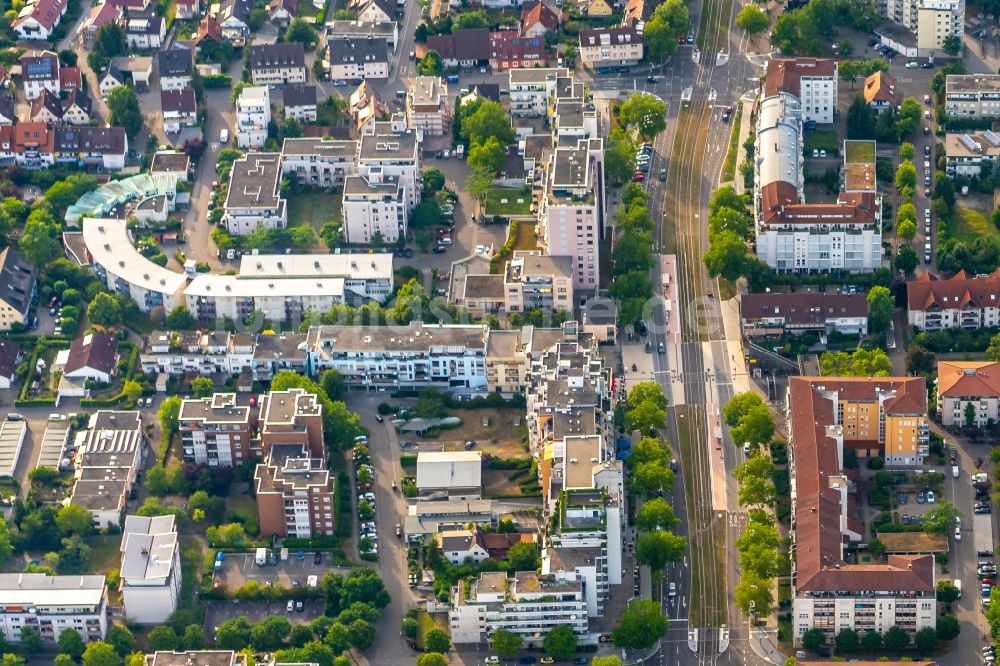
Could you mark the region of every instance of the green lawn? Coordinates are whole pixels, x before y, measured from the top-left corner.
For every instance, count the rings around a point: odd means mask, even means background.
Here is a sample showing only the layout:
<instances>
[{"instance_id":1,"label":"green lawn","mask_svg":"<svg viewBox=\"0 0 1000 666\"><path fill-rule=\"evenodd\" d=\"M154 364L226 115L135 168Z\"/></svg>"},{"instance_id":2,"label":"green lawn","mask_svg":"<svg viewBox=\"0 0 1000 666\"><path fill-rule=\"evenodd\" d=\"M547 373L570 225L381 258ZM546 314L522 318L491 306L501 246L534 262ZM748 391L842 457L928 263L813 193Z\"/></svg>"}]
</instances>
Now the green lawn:
<instances>
[{"instance_id":1,"label":"green lawn","mask_svg":"<svg viewBox=\"0 0 1000 666\"><path fill-rule=\"evenodd\" d=\"M980 236L999 235L1000 231L990 222L986 214L977 210L960 206L956 206L953 213L949 236L956 239L970 243Z\"/></svg>"},{"instance_id":2,"label":"green lawn","mask_svg":"<svg viewBox=\"0 0 1000 666\"><path fill-rule=\"evenodd\" d=\"M245 492L231 492L226 501L227 520L232 521L234 512L241 517L248 535L256 536L259 530L257 523L257 506L255 500ZM243 484L233 484L234 489Z\"/></svg>"},{"instance_id":3,"label":"green lawn","mask_svg":"<svg viewBox=\"0 0 1000 666\"><path fill-rule=\"evenodd\" d=\"M839 154L840 143L836 132L832 130L807 130L805 136L805 148L808 154L813 150L826 150L828 154L834 155Z\"/></svg>"},{"instance_id":4,"label":"green lawn","mask_svg":"<svg viewBox=\"0 0 1000 666\"><path fill-rule=\"evenodd\" d=\"M120 568L120 556L121 535L114 535L112 536L94 536L87 539L87 543L91 548L91 568L94 572L105 574L114 569Z\"/></svg>"},{"instance_id":5,"label":"green lawn","mask_svg":"<svg viewBox=\"0 0 1000 666\"><path fill-rule=\"evenodd\" d=\"M738 143L742 113L742 103L738 103L735 116L732 120L732 126L727 153L722 169L721 182L727 182L734 180L738 157L739 147Z\"/></svg>"},{"instance_id":6,"label":"green lawn","mask_svg":"<svg viewBox=\"0 0 1000 666\"><path fill-rule=\"evenodd\" d=\"M324 224L340 217L341 197L335 194L315 193L298 194L288 199L288 216L289 226L294 226L302 224L309 224L317 233Z\"/></svg>"},{"instance_id":7,"label":"green lawn","mask_svg":"<svg viewBox=\"0 0 1000 666\"><path fill-rule=\"evenodd\" d=\"M535 224L522 223L519 225L518 236L514 248L515 251L531 251L540 249L537 243L537 237L535 233Z\"/></svg>"},{"instance_id":8,"label":"green lawn","mask_svg":"<svg viewBox=\"0 0 1000 666\"><path fill-rule=\"evenodd\" d=\"M491 188L487 194L485 209L486 215L526 215L530 214L531 197L530 193L524 193L519 189Z\"/></svg>"},{"instance_id":9,"label":"green lawn","mask_svg":"<svg viewBox=\"0 0 1000 666\"><path fill-rule=\"evenodd\" d=\"M852 163L875 163L875 143L871 141L848 141L846 144L847 162Z\"/></svg>"}]
</instances>

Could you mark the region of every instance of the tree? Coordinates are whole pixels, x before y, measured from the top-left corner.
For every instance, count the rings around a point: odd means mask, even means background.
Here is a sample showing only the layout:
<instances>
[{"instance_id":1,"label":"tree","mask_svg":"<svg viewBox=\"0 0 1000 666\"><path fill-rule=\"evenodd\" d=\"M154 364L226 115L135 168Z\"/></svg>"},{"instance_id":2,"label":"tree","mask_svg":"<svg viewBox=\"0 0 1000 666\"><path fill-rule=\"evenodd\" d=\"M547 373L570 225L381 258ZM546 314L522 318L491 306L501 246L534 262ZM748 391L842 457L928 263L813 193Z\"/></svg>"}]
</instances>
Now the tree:
<instances>
[{"instance_id":1,"label":"tree","mask_svg":"<svg viewBox=\"0 0 1000 666\"><path fill-rule=\"evenodd\" d=\"M57 639L57 645L61 653L71 656L75 659L80 658L83 654L86 646L79 632L71 628L64 628Z\"/></svg>"},{"instance_id":2,"label":"tree","mask_svg":"<svg viewBox=\"0 0 1000 666\"><path fill-rule=\"evenodd\" d=\"M373 645L376 633L375 628L372 624L364 620L354 620L348 627L348 630L350 635L351 645L358 650L365 651Z\"/></svg>"},{"instance_id":3,"label":"tree","mask_svg":"<svg viewBox=\"0 0 1000 666\"><path fill-rule=\"evenodd\" d=\"M514 656L521 650L523 643L523 637L519 634L514 633L504 629L496 629L490 638L491 649L495 652L502 658L510 658Z\"/></svg>"},{"instance_id":4,"label":"tree","mask_svg":"<svg viewBox=\"0 0 1000 666\"><path fill-rule=\"evenodd\" d=\"M189 330L195 328L196 321L193 315L187 307L183 305L178 305L169 312L164 323L169 330Z\"/></svg>"},{"instance_id":5,"label":"tree","mask_svg":"<svg viewBox=\"0 0 1000 666\"><path fill-rule=\"evenodd\" d=\"M817 628L806 631L801 637L801 643L803 648L808 651L815 653L820 651L826 645L826 640L824 632Z\"/></svg>"},{"instance_id":6,"label":"tree","mask_svg":"<svg viewBox=\"0 0 1000 666\"><path fill-rule=\"evenodd\" d=\"M916 170L912 162L908 160L904 160L897 169L895 176L895 184L898 191L908 187L911 191L915 188L917 179Z\"/></svg>"},{"instance_id":7,"label":"tree","mask_svg":"<svg viewBox=\"0 0 1000 666\"><path fill-rule=\"evenodd\" d=\"M635 463L631 477L631 490L642 497L650 498L661 493L666 493L672 491L674 478L672 471L661 462L649 462Z\"/></svg>"},{"instance_id":8,"label":"tree","mask_svg":"<svg viewBox=\"0 0 1000 666\"><path fill-rule=\"evenodd\" d=\"M117 302L111 295L101 292L90 303L87 310L88 317L93 324L107 328L117 326L121 321L121 313Z\"/></svg>"},{"instance_id":9,"label":"tree","mask_svg":"<svg viewBox=\"0 0 1000 666\"><path fill-rule=\"evenodd\" d=\"M648 233L637 233L633 232L623 234L615 245L612 253L615 275L637 272L644 273L650 269L655 261L651 253L652 239Z\"/></svg>"},{"instance_id":10,"label":"tree","mask_svg":"<svg viewBox=\"0 0 1000 666\"><path fill-rule=\"evenodd\" d=\"M900 144L899 152L901 159L907 160L912 162L916 155L916 151L914 145L909 142L904 142Z\"/></svg>"},{"instance_id":11,"label":"tree","mask_svg":"<svg viewBox=\"0 0 1000 666\"><path fill-rule=\"evenodd\" d=\"M957 56L960 52L962 48L962 42L959 36L954 34L946 36L942 43L942 49L949 55L953 57Z\"/></svg>"},{"instance_id":12,"label":"tree","mask_svg":"<svg viewBox=\"0 0 1000 666\"><path fill-rule=\"evenodd\" d=\"M637 431L643 433L664 428L666 414L664 408L652 401L647 400L639 403L633 407L629 408L625 415L625 426L627 431Z\"/></svg>"},{"instance_id":13,"label":"tree","mask_svg":"<svg viewBox=\"0 0 1000 666\"><path fill-rule=\"evenodd\" d=\"M957 600L960 594L957 588L951 580L939 580L936 585L936 596L938 601L944 603L951 603Z\"/></svg>"},{"instance_id":14,"label":"tree","mask_svg":"<svg viewBox=\"0 0 1000 666\"><path fill-rule=\"evenodd\" d=\"M242 545L246 540L246 536L243 525L238 523L230 523L219 526L212 526L207 529L206 535L209 545L213 546L228 547L232 547Z\"/></svg>"},{"instance_id":15,"label":"tree","mask_svg":"<svg viewBox=\"0 0 1000 666\"><path fill-rule=\"evenodd\" d=\"M205 649L208 643L204 630L199 624L190 624L185 629L181 641L184 650L188 651L201 650ZM305 625L296 625L300 627Z\"/></svg>"},{"instance_id":16,"label":"tree","mask_svg":"<svg viewBox=\"0 0 1000 666\"><path fill-rule=\"evenodd\" d=\"M84 666L119 666L120 659L112 646L105 642L99 641L88 644L84 652L82 662Z\"/></svg>"},{"instance_id":17,"label":"tree","mask_svg":"<svg viewBox=\"0 0 1000 666\"><path fill-rule=\"evenodd\" d=\"M621 106L619 117L621 123L626 127L636 129L642 138L650 140L666 129L666 104L652 95L642 94L637 93L630 96L628 100Z\"/></svg>"},{"instance_id":18,"label":"tree","mask_svg":"<svg viewBox=\"0 0 1000 666\"><path fill-rule=\"evenodd\" d=\"M318 34L314 26L300 17L295 17L289 24L284 36L286 42L302 42L307 50L312 49L318 42Z\"/></svg>"},{"instance_id":19,"label":"tree","mask_svg":"<svg viewBox=\"0 0 1000 666\"><path fill-rule=\"evenodd\" d=\"M769 443L775 431L775 423L769 408L765 405L759 405L748 410L744 413L738 425L730 429L733 439L739 446L746 442L756 445Z\"/></svg>"},{"instance_id":20,"label":"tree","mask_svg":"<svg viewBox=\"0 0 1000 666\"><path fill-rule=\"evenodd\" d=\"M950 641L958 637L961 627L956 617L951 614L943 614L938 617L936 625L937 637L940 641Z\"/></svg>"},{"instance_id":21,"label":"tree","mask_svg":"<svg viewBox=\"0 0 1000 666\"><path fill-rule=\"evenodd\" d=\"M54 661L55 666L76 666L76 662L73 657L68 654L56 654ZM24 666L24 660L18 658L11 654L5 654L0 662L0 666ZM6 658L8 657L12 658L9 660Z\"/></svg>"},{"instance_id":22,"label":"tree","mask_svg":"<svg viewBox=\"0 0 1000 666\"><path fill-rule=\"evenodd\" d=\"M56 515L56 524L60 531L65 536L76 535L85 536L89 534L93 531L93 516L90 511L78 505L69 504L60 508Z\"/></svg>"},{"instance_id":23,"label":"tree","mask_svg":"<svg viewBox=\"0 0 1000 666\"><path fill-rule=\"evenodd\" d=\"M883 638L883 644L885 648L891 652L898 653L907 647L910 641L908 633L903 629L897 626L893 626L884 633Z\"/></svg>"},{"instance_id":24,"label":"tree","mask_svg":"<svg viewBox=\"0 0 1000 666\"><path fill-rule=\"evenodd\" d=\"M469 11L467 10L458 14L453 21L452 32L468 29L484 29L490 27L489 18L484 8Z\"/></svg>"},{"instance_id":25,"label":"tree","mask_svg":"<svg viewBox=\"0 0 1000 666\"><path fill-rule=\"evenodd\" d=\"M746 414L754 409L761 407L767 408L761 396L751 391L747 391L735 394L723 408L723 416L725 423L731 427L737 426Z\"/></svg>"},{"instance_id":26,"label":"tree","mask_svg":"<svg viewBox=\"0 0 1000 666\"><path fill-rule=\"evenodd\" d=\"M591 666L624 666L624 662L622 662L621 658L615 655L611 655L604 657L594 657L591 663Z\"/></svg>"},{"instance_id":27,"label":"tree","mask_svg":"<svg viewBox=\"0 0 1000 666\"><path fill-rule=\"evenodd\" d=\"M916 633L914 638L914 642L917 649L921 654L927 654L936 650L939 644L939 640L936 628L926 627Z\"/></svg>"},{"instance_id":28,"label":"tree","mask_svg":"<svg viewBox=\"0 0 1000 666\"><path fill-rule=\"evenodd\" d=\"M880 286L874 286L868 291L867 300L869 308L869 315L868 319L870 332L881 332L887 329L895 307L895 303L892 294L887 288Z\"/></svg>"},{"instance_id":29,"label":"tree","mask_svg":"<svg viewBox=\"0 0 1000 666\"><path fill-rule=\"evenodd\" d=\"M106 635L106 642L112 645L118 655L123 658L132 653L135 649L136 642L133 634L127 627L116 624L109 626Z\"/></svg>"},{"instance_id":30,"label":"tree","mask_svg":"<svg viewBox=\"0 0 1000 666\"><path fill-rule=\"evenodd\" d=\"M868 544L867 547L870 554L877 560L881 560L886 551L886 547L884 543L877 538L873 538Z\"/></svg>"},{"instance_id":31,"label":"tree","mask_svg":"<svg viewBox=\"0 0 1000 666\"><path fill-rule=\"evenodd\" d=\"M443 654L436 652L428 652L417 656L416 662L416 666L447 666L447 659Z\"/></svg>"},{"instance_id":32,"label":"tree","mask_svg":"<svg viewBox=\"0 0 1000 666\"><path fill-rule=\"evenodd\" d=\"M936 171L934 177L934 184L933 197L935 200L942 199L948 211L955 206L955 192L954 185L950 177L945 173L940 171Z\"/></svg>"},{"instance_id":33,"label":"tree","mask_svg":"<svg viewBox=\"0 0 1000 666\"><path fill-rule=\"evenodd\" d=\"M61 246L58 239L59 229L50 216L40 210L32 213L25 224L18 246L25 258L37 266L45 266L62 254Z\"/></svg>"},{"instance_id":34,"label":"tree","mask_svg":"<svg viewBox=\"0 0 1000 666\"><path fill-rule=\"evenodd\" d=\"M922 113L922 108L920 102L911 97L907 97L901 103L895 125L896 137L900 139L911 136L916 132L920 125L920 121Z\"/></svg>"},{"instance_id":35,"label":"tree","mask_svg":"<svg viewBox=\"0 0 1000 666\"><path fill-rule=\"evenodd\" d=\"M491 101L485 101L480 103L471 114L463 116L460 129L460 136L471 144L482 144L490 137L496 137L502 146L509 146L515 136L508 116L499 103Z\"/></svg>"},{"instance_id":36,"label":"tree","mask_svg":"<svg viewBox=\"0 0 1000 666\"><path fill-rule=\"evenodd\" d=\"M656 643L666 633L668 622L656 601L645 599L634 599L625 607L618 625L612 632L612 638L616 647L628 649L647 649Z\"/></svg>"},{"instance_id":37,"label":"tree","mask_svg":"<svg viewBox=\"0 0 1000 666\"><path fill-rule=\"evenodd\" d=\"M666 58L673 55L677 47L677 38L682 35L686 35L691 29L691 23L687 7L682 0L669 0L657 6L649 20L644 25L644 38L646 42L648 58L652 60Z\"/></svg>"},{"instance_id":38,"label":"tree","mask_svg":"<svg viewBox=\"0 0 1000 666\"><path fill-rule=\"evenodd\" d=\"M919 344L912 344L906 349L905 361L905 365L907 373L926 375L932 374L936 369L936 355Z\"/></svg>"},{"instance_id":39,"label":"tree","mask_svg":"<svg viewBox=\"0 0 1000 666\"><path fill-rule=\"evenodd\" d=\"M267 617L261 621L252 625L250 633L250 643L258 651L268 651L280 648L291 632L291 623L287 618L281 615L275 615Z\"/></svg>"},{"instance_id":40,"label":"tree","mask_svg":"<svg viewBox=\"0 0 1000 666\"><path fill-rule=\"evenodd\" d=\"M435 628L428 631L425 636L424 643L424 648L425 652L447 653L451 645L449 635L443 630Z\"/></svg>"},{"instance_id":41,"label":"tree","mask_svg":"<svg viewBox=\"0 0 1000 666\"><path fill-rule=\"evenodd\" d=\"M758 576L756 572L744 572L734 591L735 603L745 615L750 616L766 617L772 613L773 597L771 591L771 579L766 579Z\"/></svg>"},{"instance_id":42,"label":"tree","mask_svg":"<svg viewBox=\"0 0 1000 666\"><path fill-rule=\"evenodd\" d=\"M770 18L767 12L757 7L756 5L748 4L741 10L736 19L736 25L748 33L755 34L765 31L770 26Z\"/></svg>"},{"instance_id":43,"label":"tree","mask_svg":"<svg viewBox=\"0 0 1000 666\"><path fill-rule=\"evenodd\" d=\"M341 654L350 648L350 635L347 627L339 623L335 623L329 627L324 637L324 643L331 648L335 654Z\"/></svg>"},{"instance_id":44,"label":"tree","mask_svg":"<svg viewBox=\"0 0 1000 666\"><path fill-rule=\"evenodd\" d=\"M137 97L134 89L128 86L119 86L111 90L106 100L110 115L109 119L110 125L123 127L129 139L133 140L142 127L143 121Z\"/></svg>"},{"instance_id":45,"label":"tree","mask_svg":"<svg viewBox=\"0 0 1000 666\"><path fill-rule=\"evenodd\" d=\"M678 521L671 507L665 499L657 497L643 503L638 513L636 523L640 530L646 531L663 530L670 531L675 527Z\"/></svg>"},{"instance_id":46,"label":"tree","mask_svg":"<svg viewBox=\"0 0 1000 666\"><path fill-rule=\"evenodd\" d=\"M153 628L149 633L147 637L147 645L150 651L174 651L178 649L179 645L179 638L176 632L172 627L165 625L161 625Z\"/></svg>"},{"instance_id":47,"label":"tree","mask_svg":"<svg viewBox=\"0 0 1000 666\"><path fill-rule=\"evenodd\" d=\"M635 145L630 136L617 125L611 132L605 144L605 155L604 159L606 175L612 183L623 183L631 177L635 164Z\"/></svg>"},{"instance_id":48,"label":"tree","mask_svg":"<svg viewBox=\"0 0 1000 666\"><path fill-rule=\"evenodd\" d=\"M894 261L895 267L907 274L912 273L919 264L919 258L914 249L907 245L899 247L897 255Z\"/></svg>"},{"instance_id":49,"label":"tree","mask_svg":"<svg viewBox=\"0 0 1000 666\"><path fill-rule=\"evenodd\" d=\"M897 221L897 235L902 239L908 241L914 239L917 229L916 224L913 220L905 219L901 221ZM903 204L907 206L912 204Z\"/></svg>"},{"instance_id":50,"label":"tree","mask_svg":"<svg viewBox=\"0 0 1000 666\"><path fill-rule=\"evenodd\" d=\"M827 352L820 355L820 367L822 376L856 376L885 377L890 375L892 369L891 364L885 351L878 349L869 350L859 349L850 354L843 352Z\"/></svg>"},{"instance_id":51,"label":"tree","mask_svg":"<svg viewBox=\"0 0 1000 666\"><path fill-rule=\"evenodd\" d=\"M506 161L506 150L495 136L491 136L481 143L473 143L468 152L467 162L470 168L494 174L502 169Z\"/></svg>"},{"instance_id":52,"label":"tree","mask_svg":"<svg viewBox=\"0 0 1000 666\"><path fill-rule=\"evenodd\" d=\"M510 570L515 572L524 571L536 571L540 566L540 559L538 547L535 543L520 542L515 544L509 549L507 557Z\"/></svg>"},{"instance_id":53,"label":"tree","mask_svg":"<svg viewBox=\"0 0 1000 666\"><path fill-rule=\"evenodd\" d=\"M758 507L773 506L778 498L772 478L774 467L770 459L762 455L752 455L744 462L736 467L733 473L739 484L739 501L741 506Z\"/></svg>"},{"instance_id":54,"label":"tree","mask_svg":"<svg viewBox=\"0 0 1000 666\"><path fill-rule=\"evenodd\" d=\"M558 661L567 660L573 656L576 651L578 639L572 630L569 625L557 625L550 630L546 635L543 641L543 648L547 655L552 657Z\"/></svg>"},{"instance_id":55,"label":"tree","mask_svg":"<svg viewBox=\"0 0 1000 666\"><path fill-rule=\"evenodd\" d=\"M862 638L861 644L864 650L868 652L873 652L879 649L882 644L882 635L875 631L868 631Z\"/></svg>"},{"instance_id":56,"label":"tree","mask_svg":"<svg viewBox=\"0 0 1000 666\"><path fill-rule=\"evenodd\" d=\"M335 369L331 368L323 372L320 379L320 384L327 397L333 400L339 400L343 395L347 387L346 382L342 374Z\"/></svg>"},{"instance_id":57,"label":"tree","mask_svg":"<svg viewBox=\"0 0 1000 666\"><path fill-rule=\"evenodd\" d=\"M732 231L721 231L711 239L709 249L703 257L703 261L711 277L715 278L721 276L730 281L736 281L744 272L747 262L747 250L746 243Z\"/></svg>"},{"instance_id":58,"label":"tree","mask_svg":"<svg viewBox=\"0 0 1000 666\"><path fill-rule=\"evenodd\" d=\"M207 377L198 377L191 381L190 387L193 394L196 398L203 398L211 396L214 392L214 385L211 378Z\"/></svg>"},{"instance_id":59,"label":"tree","mask_svg":"<svg viewBox=\"0 0 1000 666\"><path fill-rule=\"evenodd\" d=\"M857 632L849 628L844 628L835 637L835 641L836 651L838 655L844 655L852 653L856 651L860 644L860 638Z\"/></svg>"},{"instance_id":60,"label":"tree","mask_svg":"<svg viewBox=\"0 0 1000 666\"><path fill-rule=\"evenodd\" d=\"M857 95L848 109L846 123L848 139L861 140L869 140L874 138L875 114L862 95ZM841 65L846 65L854 61L846 60ZM848 72L852 71L849 66Z\"/></svg>"},{"instance_id":61,"label":"tree","mask_svg":"<svg viewBox=\"0 0 1000 666\"><path fill-rule=\"evenodd\" d=\"M659 576L667 563L680 561L684 555L687 545L687 541L684 537L661 531L641 534L636 542L636 560L642 564L648 565L651 569L654 576Z\"/></svg>"},{"instance_id":62,"label":"tree","mask_svg":"<svg viewBox=\"0 0 1000 666\"><path fill-rule=\"evenodd\" d=\"M956 520L960 518L961 513L955 504L949 500L943 499L936 503L934 507L925 512L923 526L926 531L947 534L953 530L956 524Z\"/></svg>"}]
</instances>

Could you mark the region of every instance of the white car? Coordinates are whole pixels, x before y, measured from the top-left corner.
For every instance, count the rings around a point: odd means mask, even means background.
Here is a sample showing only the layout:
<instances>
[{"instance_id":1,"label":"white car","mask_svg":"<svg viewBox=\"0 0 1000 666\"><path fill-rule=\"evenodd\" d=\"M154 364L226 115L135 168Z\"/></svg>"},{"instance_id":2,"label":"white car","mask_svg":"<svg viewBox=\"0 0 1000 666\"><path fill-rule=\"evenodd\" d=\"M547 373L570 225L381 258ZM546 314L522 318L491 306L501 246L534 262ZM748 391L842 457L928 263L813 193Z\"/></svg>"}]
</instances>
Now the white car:
<instances>
[{"instance_id":1,"label":"white car","mask_svg":"<svg viewBox=\"0 0 1000 666\"><path fill-rule=\"evenodd\" d=\"M905 64L905 68L911 69L919 67L919 63L918 63L914 61L910 61Z\"/></svg>"},{"instance_id":2,"label":"white car","mask_svg":"<svg viewBox=\"0 0 1000 666\"><path fill-rule=\"evenodd\" d=\"M295 602L292 600L288 600L286 606L286 612L290 612L288 613L294 612L295 608Z\"/></svg>"},{"instance_id":3,"label":"white car","mask_svg":"<svg viewBox=\"0 0 1000 666\"><path fill-rule=\"evenodd\" d=\"M936 501L934 492L932 491L928 491L927 494L926 499L928 504L932 504Z\"/></svg>"},{"instance_id":4,"label":"white car","mask_svg":"<svg viewBox=\"0 0 1000 666\"><path fill-rule=\"evenodd\" d=\"M495 655L491 655L491 656L486 657L484 661L485 664L499 664L499 657Z\"/></svg>"}]
</instances>

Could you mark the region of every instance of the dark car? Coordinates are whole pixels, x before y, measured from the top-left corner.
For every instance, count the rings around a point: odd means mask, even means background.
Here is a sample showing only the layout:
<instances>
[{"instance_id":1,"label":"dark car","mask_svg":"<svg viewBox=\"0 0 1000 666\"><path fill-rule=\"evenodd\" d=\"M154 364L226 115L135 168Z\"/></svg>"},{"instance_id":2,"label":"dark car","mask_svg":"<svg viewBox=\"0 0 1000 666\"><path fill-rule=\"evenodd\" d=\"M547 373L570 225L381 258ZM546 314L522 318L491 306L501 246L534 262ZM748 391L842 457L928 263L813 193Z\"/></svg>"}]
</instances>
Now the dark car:
<instances>
[{"instance_id":1,"label":"dark car","mask_svg":"<svg viewBox=\"0 0 1000 666\"><path fill-rule=\"evenodd\" d=\"M687 36L687 43L690 44L694 44L695 42L695 33L691 32L689 32Z\"/></svg>"},{"instance_id":2,"label":"dark car","mask_svg":"<svg viewBox=\"0 0 1000 666\"><path fill-rule=\"evenodd\" d=\"M518 663L525 666L529 666L537 662L536 658L531 656L523 656L518 659Z\"/></svg>"},{"instance_id":3,"label":"dark car","mask_svg":"<svg viewBox=\"0 0 1000 666\"><path fill-rule=\"evenodd\" d=\"M437 245L439 246L435 246L432 250L432 253L437 254L441 254L446 252L446 248L443 246Z\"/></svg>"},{"instance_id":4,"label":"dark car","mask_svg":"<svg viewBox=\"0 0 1000 666\"><path fill-rule=\"evenodd\" d=\"M589 659L585 657L578 657L573 660L574 665L575 664L579 664L584 665L591 663Z\"/></svg>"},{"instance_id":5,"label":"dark car","mask_svg":"<svg viewBox=\"0 0 1000 666\"><path fill-rule=\"evenodd\" d=\"M646 81L650 83L656 83L658 79L656 75L651 75L647 77Z\"/></svg>"},{"instance_id":6,"label":"dark car","mask_svg":"<svg viewBox=\"0 0 1000 666\"><path fill-rule=\"evenodd\" d=\"M934 68L934 64L930 62L926 62L926 63L921 64L921 68L926 69L932 69Z\"/></svg>"},{"instance_id":7,"label":"dark car","mask_svg":"<svg viewBox=\"0 0 1000 666\"><path fill-rule=\"evenodd\" d=\"M317 551L314 555L314 559L313 560L315 565L320 565L322 562L322 553Z\"/></svg>"},{"instance_id":8,"label":"dark car","mask_svg":"<svg viewBox=\"0 0 1000 666\"><path fill-rule=\"evenodd\" d=\"M384 417L381 415L376 415L376 421L379 423L383 423L384 421Z\"/></svg>"}]
</instances>

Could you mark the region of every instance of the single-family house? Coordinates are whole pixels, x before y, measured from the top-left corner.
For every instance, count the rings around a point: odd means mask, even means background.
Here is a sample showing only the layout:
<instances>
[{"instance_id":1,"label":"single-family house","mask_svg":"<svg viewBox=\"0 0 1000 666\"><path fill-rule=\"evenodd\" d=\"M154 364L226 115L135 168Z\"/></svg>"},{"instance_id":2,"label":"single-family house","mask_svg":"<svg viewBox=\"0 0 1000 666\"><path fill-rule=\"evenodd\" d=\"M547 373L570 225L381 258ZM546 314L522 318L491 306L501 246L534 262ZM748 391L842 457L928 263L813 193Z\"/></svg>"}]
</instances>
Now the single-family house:
<instances>
[{"instance_id":1,"label":"single-family house","mask_svg":"<svg viewBox=\"0 0 1000 666\"><path fill-rule=\"evenodd\" d=\"M604 17L612 15L613 11L612 5L606 0L579 0L577 5L581 14L590 17Z\"/></svg>"},{"instance_id":2,"label":"single-family house","mask_svg":"<svg viewBox=\"0 0 1000 666\"><path fill-rule=\"evenodd\" d=\"M475 531L462 529L460 530L448 530L438 533L437 538L445 558L452 564L457 566L469 561L478 563L486 559L489 555L476 538Z\"/></svg>"},{"instance_id":3,"label":"single-family house","mask_svg":"<svg viewBox=\"0 0 1000 666\"><path fill-rule=\"evenodd\" d=\"M176 18L184 20L187 20L195 18L200 14L200 4L199 0L176 0Z\"/></svg>"},{"instance_id":4,"label":"single-family house","mask_svg":"<svg viewBox=\"0 0 1000 666\"><path fill-rule=\"evenodd\" d=\"M29 114L29 119L33 122L52 124L57 124L61 122L62 114L62 106L58 95L51 92L44 88L42 94L36 98L31 102Z\"/></svg>"},{"instance_id":5,"label":"single-family house","mask_svg":"<svg viewBox=\"0 0 1000 666\"><path fill-rule=\"evenodd\" d=\"M193 53L187 49L175 47L158 51L156 56L157 60L159 80L161 90L178 90L190 86L193 68Z\"/></svg>"},{"instance_id":6,"label":"single-family house","mask_svg":"<svg viewBox=\"0 0 1000 666\"><path fill-rule=\"evenodd\" d=\"M121 16L122 10L113 0L104 0L92 6L79 29L79 36L84 47L89 50L93 47L96 36L101 27L109 23L118 22Z\"/></svg>"},{"instance_id":7,"label":"single-family house","mask_svg":"<svg viewBox=\"0 0 1000 666\"><path fill-rule=\"evenodd\" d=\"M92 99L81 90L71 92L63 108L62 119L63 123L71 125L85 125L90 122L92 115Z\"/></svg>"},{"instance_id":8,"label":"single-family house","mask_svg":"<svg viewBox=\"0 0 1000 666\"><path fill-rule=\"evenodd\" d=\"M389 0L364 0L356 5L357 20L363 22L370 22L375 23L392 21L394 17L396 8L394 3Z\"/></svg>"},{"instance_id":9,"label":"single-family house","mask_svg":"<svg viewBox=\"0 0 1000 666\"><path fill-rule=\"evenodd\" d=\"M22 7L17 16L11 23L11 27L19 38L27 40L48 40L52 32L58 25L67 8L68 0L32 0Z\"/></svg>"},{"instance_id":10,"label":"single-family house","mask_svg":"<svg viewBox=\"0 0 1000 666\"><path fill-rule=\"evenodd\" d=\"M315 85L309 84L290 84L283 87L283 102L285 118L296 117L301 123L315 123L318 115L317 98L317 90Z\"/></svg>"},{"instance_id":11,"label":"single-family house","mask_svg":"<svg viewBox=\"0 0 1000 666\"><path fill-rule=\"evenodd\" d=\"M192 88L185 88L178 90L161 90L161 107L165 132L169 134L180 132L183 127L191 127L197 124L197 105L195 93Z\"/></svg>"},{"instance_id":12,"label":"single-family house","mask_svg":"<svg viewBox=\"0 0 1000 666\"><path fill-rule=\"evenodd\" d=\"M83 88L82 77L81 71L79 67L61 67L59 72L60 84L60 92L68 94Z\"/></svg>"},{"instance_id":13,"label":"single-family house","mask_svg":"<svg viewBox=\"0 0 1000 666\"><path fill-rule=\"evenodd\" d=\"M223 0L218 13L215 18L223 38L237 46L242 46L245 42L250 30L250 17L255 4L251 0Z\"/></svg>"},{"instance_id":14,"label":"single-family house","mask_svg":"<svg viewBox=\"0 0 1000 666\"><path fill-rule=\"evenodd\" d=\"M520 27L520 36L525 37L544 37L546 32L559 32L559 18L557 14L540 0L532 3L527 3L522 7Z\"/></svg>"},{"instance_id":15,"label":"single-family house","mask_svg":"<svg viewBox=\"0 0 1000 666\"><path fill-rule=\"evenodd\" d=\"M60 91L60 65L57 55L50 51L28 51L23 54L20 59L22 81L26 100L31 101L38 97L43 89L47 90L52 93L58 95Z\"/></svg>"},{"instance_id":16,"label":"single-family house","mask_svg":"<svg viewBox=\"0 0 1000 666\"><path fill-rule=\"evenodd\" d=\"M125 29L127 41L130 47L144 50L161 48L165 35L165 22L162 16L151 15L144 16L130 16L125 21Z\"/></svg>"},{"instance_id":17,"label":"single-family house","mask_svg":"<svg viewBox=\"0 0 1000 666\"><path fill-rule=\"evenodd\" d=\"M897 107L896 79L884 72L878 71L865 79L863 95L866 103L877 113L889 108Z\"/></svg>"},{"instance_id":18,"label":"single-family house","mask_svg":"<svg viewBox=\"0 0 1000 666\"><path fill-rule=\"evenodd\" d=\"M108 332L96 331L73 340L70 349L59 351L53 367L62 371L62 376L67 379L91 380L96 382L109 383L117 371L118 357L118 341L116 336Z\"/></svg>"},{"instance_id":19,"label":"single-family house","mask_svg":"<svg viewBox=\"0 0 1000 666\"><path fill-rule=\"evenodd\" d=\"M6 338L0 338L0 390L9 390L15 381L17 367L23 356L21 348L17 343Z\"/></svg>"},{"instance_id":20,"label":"single-family house","mask_svg":"<svg viewBox=\"0 0 1000 666\"><path fill-rule=\"evenodd\" d=\"M113 64L109 64L100 75L98 78L98 84L102 99L106 98L114 88L126 85L128 80L124 74L115 68Z\"/></svg>"},{"instance_id":21,"label":"single-family house","mask_svg":"<svg viewBox=\"0 0 1000 666\"><path fill-rule=\"evenodd\" d=\"M275 25L282 28L287 27L291 20L298 15L298 0L271 0L268 7L269 16L269 20Z\"/></svg>"}]
</instances>

